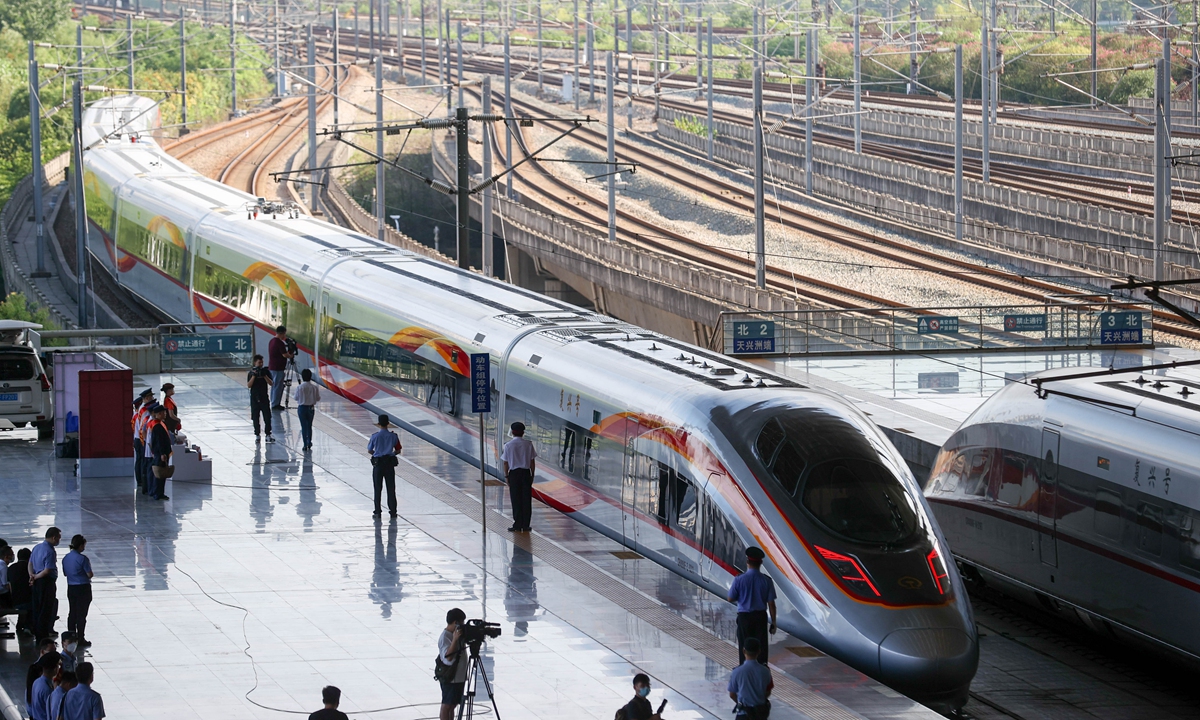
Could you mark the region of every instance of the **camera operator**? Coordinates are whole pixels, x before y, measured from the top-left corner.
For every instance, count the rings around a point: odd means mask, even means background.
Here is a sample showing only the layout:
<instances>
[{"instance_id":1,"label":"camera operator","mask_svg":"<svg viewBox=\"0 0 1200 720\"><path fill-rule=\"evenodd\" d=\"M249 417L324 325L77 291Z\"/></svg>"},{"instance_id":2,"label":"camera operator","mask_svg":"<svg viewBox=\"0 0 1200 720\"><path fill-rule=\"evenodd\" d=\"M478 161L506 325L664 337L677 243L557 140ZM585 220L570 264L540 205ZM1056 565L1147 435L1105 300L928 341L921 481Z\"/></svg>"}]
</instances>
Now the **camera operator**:
<instances>
[{"instance_id":1,"label":"camera operator","mask_svg":"<svg viewBox=\"0 0 1200 720\"><path fill-rule=\"evenodd\" d=\"M276 328L276 336L270 340L268 351L268 368L272 377L271 410L283 410L282 402L285 383L285 376L288 365L295 358L295 343L288 338L286 326L281 325Z\"/></svg>"},{"instance_id":2,"label":"camera operator","mask_svg":"<svg viewBox=\"0 0 1200 720\"><path fill-rule=\"evenodd\" d=\"M248 372L246 385L250 392L250 409L256 444L261 441L260 428L260 415L265 428L268 443L275 442L272 433L272 420L269 407L269 388L274 384L270 372L263 365L263 356L255 354L253 358L253 368Z\"/></svg>"},{"instance_id":3,"label":"camera operator","mask_svg":"<svg viewBox=\"0 0 1200 720\"><path fill-rule=\"evenodd\" d=\"M448 666L445 681L439 677L441 688L440 720L452 720L455 708L462 703L468 663L464 656L463 625L466 620L465 612L458 608L453 608L446 614L447 625L439 637L439 661L442 666Z\"/></svg>"}]
</instances>

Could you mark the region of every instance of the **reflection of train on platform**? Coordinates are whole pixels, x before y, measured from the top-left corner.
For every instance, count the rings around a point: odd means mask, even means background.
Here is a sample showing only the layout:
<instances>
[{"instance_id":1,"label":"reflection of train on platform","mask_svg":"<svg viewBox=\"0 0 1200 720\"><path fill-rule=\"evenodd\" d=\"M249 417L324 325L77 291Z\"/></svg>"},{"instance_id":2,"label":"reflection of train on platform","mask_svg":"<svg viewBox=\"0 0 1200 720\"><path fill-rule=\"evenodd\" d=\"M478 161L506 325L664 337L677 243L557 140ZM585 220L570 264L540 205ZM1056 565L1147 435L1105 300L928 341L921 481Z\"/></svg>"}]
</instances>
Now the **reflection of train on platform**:
<instances>
[{"instance_id":1,"label":"reflection of train on platform","mask_svg":"<svg viewBox=\"0 0 1200 720\"><path fill-rule=\"evenodd\" d=\"M314 219L249 218L244 209L250 196L201 177L151 144L125 138L96 146L86 157L87 212L93 223L91 250L122 285L183 322L255 321L264 340L268 329L285 323L302 348L301 366L313 367L330 389L396 419L404 428L473 463L480 447L475 420L469 417L469 354L484 351L492 356L493 413L486 418L490 464L507 422L523 420L542 457L535 490L541 499L714 592L724 594L751 544L761 545L781 594L781 628L924 702L945 708L964 703L979 651L969 603L923 496L901 457L869 419L839 398L744 363L488 278L405 252L367 237Z\"/></svg>"},{"instance_id":2,"label":"reflection of train on platform","mask_svg":"<svg viewBox=\"0 0 1200 720\"><path fill-rule=\"evenodd\" d=\"M1191 369L1164 367L1120 374L1055 371L1037 376L1043 389L1039 395L1033 381L1009 384L981 406L943 446L925 491L964 571L1046 609L1068 615L1103 634L1148 641L1194 660L1200 658L1200 625L1194 621L1200 609L1200 375Z\"/></svg>"}]
</instances>

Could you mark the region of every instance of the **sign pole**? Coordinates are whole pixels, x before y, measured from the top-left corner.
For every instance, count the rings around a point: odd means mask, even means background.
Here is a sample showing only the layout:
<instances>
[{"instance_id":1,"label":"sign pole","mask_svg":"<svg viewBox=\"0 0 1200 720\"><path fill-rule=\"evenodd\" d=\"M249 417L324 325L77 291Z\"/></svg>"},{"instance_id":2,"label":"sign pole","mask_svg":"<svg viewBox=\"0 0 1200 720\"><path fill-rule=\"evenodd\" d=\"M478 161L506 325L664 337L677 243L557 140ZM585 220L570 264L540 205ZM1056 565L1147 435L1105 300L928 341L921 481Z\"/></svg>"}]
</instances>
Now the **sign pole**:
<instances>
[{"instance_id":1,"label":"sign pole","mask_svg":"<svg viewBox=\"0 0 1200 720\"><path fill-rule=\"evenodd\" d=\"M479 415L479 434L480 468L481 508L481 535L486 538L486 481L485 458L485 413L481 412Z\"/></svg>"},{"instance_id":2,"label":"sign pole","mask_svg":"<svg viewBox=\"0 0 1200 720\"><path fill-rule=\"evenodd\" d=\"M481 504L481 530L486 539L486 502L485 415L491 412L490 354L486 353L470 354L470 370L472 405L472 412L479 414L479 457Z\"/></svg>"}]
</instances>

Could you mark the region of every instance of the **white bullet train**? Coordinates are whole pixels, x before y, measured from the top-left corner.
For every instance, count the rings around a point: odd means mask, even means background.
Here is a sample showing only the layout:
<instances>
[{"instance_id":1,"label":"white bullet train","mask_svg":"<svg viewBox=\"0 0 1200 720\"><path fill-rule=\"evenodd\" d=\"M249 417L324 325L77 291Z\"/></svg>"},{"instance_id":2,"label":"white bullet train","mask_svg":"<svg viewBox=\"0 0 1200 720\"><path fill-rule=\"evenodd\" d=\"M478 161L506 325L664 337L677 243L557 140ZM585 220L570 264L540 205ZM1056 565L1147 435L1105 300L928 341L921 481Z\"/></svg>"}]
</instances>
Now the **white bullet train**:
<instances>
[{"instance_id":1,"label":"white bullet train","mask_svg":"<svg viewBox=\"0 0 1200 720\"><path fill-rule=\"evenodd\" d=\"M434 261L315 219L249 218L245 208L251 197L198 175L148 142L121 137L96 145L86 155L86 194L91 250L120 284L181 322L255 322L261 348L277 324L285 324L302 349L301 367L312 367L329 388L378 412L386 412L405 429L472 463L478 463L478 419L470 415L469 354L491 353L493 413L486 418L489 466L494 474L501 433L511 421L523 421L541 456L534 490L539 499L721 596L744 565L744 548L760 545L779 590L781 628L930 706L949 710L963 705L978 661L977 636L965 590L917 483L895 449L868 418L840 398L752 366L489 278Z\"/></svg>"},{"instance_id":2,"label":"white bullet train","mask_svg":"<svg viewBox=\"0 0 1200 720\"><path fill-rule=\"evenodd\" d=\"M1120 373L1055 370L1021 383L1011 383L990 398L945 442L924 491L964 571L1045 609L1060 612L1104 634L1150 642L1196 661L1200 654L1200 502L1200 372L1193 368L1161 366Z\"/></svg>"}]
</instances>

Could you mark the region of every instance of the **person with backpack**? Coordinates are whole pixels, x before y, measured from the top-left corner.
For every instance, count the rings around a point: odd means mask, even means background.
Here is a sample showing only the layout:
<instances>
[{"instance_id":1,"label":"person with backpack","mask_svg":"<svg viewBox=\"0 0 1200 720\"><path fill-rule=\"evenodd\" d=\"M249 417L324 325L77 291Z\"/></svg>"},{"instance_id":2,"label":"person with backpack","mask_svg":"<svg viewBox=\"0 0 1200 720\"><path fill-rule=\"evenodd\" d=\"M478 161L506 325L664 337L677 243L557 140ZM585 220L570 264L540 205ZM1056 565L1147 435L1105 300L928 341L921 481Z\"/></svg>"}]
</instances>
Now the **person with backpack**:
<instances>
[{"instance_id":1,"label":"person with backpack","mask_svg":"<svg viewBox=\"0 0 1200 720\"><path fill-rule=\"evenodd\" d=\"M462 703L468 662L462 656L462 627L466 620L465 612L458 608L452 608L446 615L447 625L439 637L438 646L438 654L435 665L435 676L441 687L440 720L453 720L455 707Z\"/></svg>"},{"instance_id":2,"label":"person with backpack","mask_svg":"<svg viewBox=\"0 0 1200 720\"><path fill-rule=\"evenodd\" d=\"M637 673L633 679L634 697L623 707L616 712L615 720L661 720L661 706L659 712L655 712L648 698L651 690L649 677L644 673Z\"/></svg>"}]
</instances>

